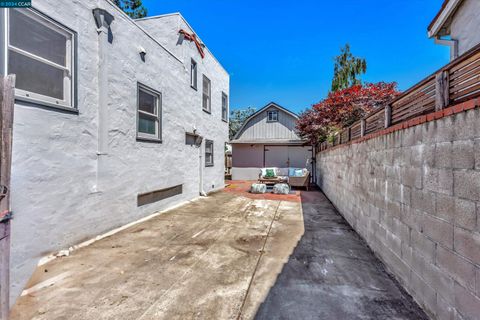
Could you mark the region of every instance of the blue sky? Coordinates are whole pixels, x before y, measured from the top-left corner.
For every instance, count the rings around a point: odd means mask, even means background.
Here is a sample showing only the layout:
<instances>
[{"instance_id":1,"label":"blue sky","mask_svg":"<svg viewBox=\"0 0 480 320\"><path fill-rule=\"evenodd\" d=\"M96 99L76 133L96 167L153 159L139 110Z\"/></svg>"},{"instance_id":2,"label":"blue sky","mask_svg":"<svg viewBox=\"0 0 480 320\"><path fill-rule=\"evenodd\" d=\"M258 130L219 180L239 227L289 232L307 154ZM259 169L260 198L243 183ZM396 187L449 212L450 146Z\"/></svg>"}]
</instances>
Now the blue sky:
<instances>
[{"instance_id":1,"label":"blue sky","mask_svg":"<svg viewBox=\"0 0 480 320\"><path fill-rule=\"evenodd\" d=\"M324 98L329 90L333 73L333 59L345 43L350 43L353 54L367 59L368 69L362 79L369 82L386 81L397 81L401 90L405 90L448 62L449 54L448 48L436 45L427 36L426 28L441 6L442 0L404 0L396 1L374 0L342 0L338 1L314 0L278 1L268 0L143 0L151 15L175 12L181 12L201 38L230 74L230 107L239 109L251 106L259 108L272 100L298 113Z\"/></svg>"}]
</instances>

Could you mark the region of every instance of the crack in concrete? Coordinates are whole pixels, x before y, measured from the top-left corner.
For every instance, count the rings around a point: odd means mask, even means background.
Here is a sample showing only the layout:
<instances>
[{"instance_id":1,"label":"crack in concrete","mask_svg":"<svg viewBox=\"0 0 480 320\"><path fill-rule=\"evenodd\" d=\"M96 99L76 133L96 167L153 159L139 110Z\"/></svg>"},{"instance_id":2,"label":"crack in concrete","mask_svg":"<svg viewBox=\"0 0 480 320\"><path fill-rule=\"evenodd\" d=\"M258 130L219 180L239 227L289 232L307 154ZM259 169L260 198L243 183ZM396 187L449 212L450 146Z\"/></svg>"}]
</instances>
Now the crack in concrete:
<instances>
[{"instance_id":1,"label":"crack in concrete","mask_svg":"<svg viewBox=\"0 0 480 320\"><path fill-rule=\"evenodd\" d=\"M242 315L243 310L249 293L251 289L257 271L260 264L260 262L265 252L265 247L271 232L271 230L276 219L280 205L281 205L282 201L279 201L273 217L271 222L266 236L261 249L260 252L256 265L253 271L252 276L250 280L244 297L242 301L242 304L240 308L240 311L236 319L239 320Z\"/></svg>"}]
</instances>

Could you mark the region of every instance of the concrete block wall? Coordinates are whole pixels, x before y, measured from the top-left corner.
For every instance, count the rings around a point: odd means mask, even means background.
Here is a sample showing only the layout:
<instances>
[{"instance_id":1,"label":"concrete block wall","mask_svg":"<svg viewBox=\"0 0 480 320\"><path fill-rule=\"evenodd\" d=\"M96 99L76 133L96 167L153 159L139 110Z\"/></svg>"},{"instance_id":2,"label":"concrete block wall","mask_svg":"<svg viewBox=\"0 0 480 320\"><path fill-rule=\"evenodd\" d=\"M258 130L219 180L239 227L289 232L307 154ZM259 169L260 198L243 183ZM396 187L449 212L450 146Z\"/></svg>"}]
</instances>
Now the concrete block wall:
<instances>
[{"instance_id":1,"label":"concrete block wall","mask_svg":"<svg viewBox=\"0 0 480 320\"><path fill-rule=\"evenodd\" d=\"M480 111L478 108L354 144L343 146L317 154L317 180L320 187L358 233L362 236L400 282L433 319L480 319Z\"/></svg>"}]
</instances>

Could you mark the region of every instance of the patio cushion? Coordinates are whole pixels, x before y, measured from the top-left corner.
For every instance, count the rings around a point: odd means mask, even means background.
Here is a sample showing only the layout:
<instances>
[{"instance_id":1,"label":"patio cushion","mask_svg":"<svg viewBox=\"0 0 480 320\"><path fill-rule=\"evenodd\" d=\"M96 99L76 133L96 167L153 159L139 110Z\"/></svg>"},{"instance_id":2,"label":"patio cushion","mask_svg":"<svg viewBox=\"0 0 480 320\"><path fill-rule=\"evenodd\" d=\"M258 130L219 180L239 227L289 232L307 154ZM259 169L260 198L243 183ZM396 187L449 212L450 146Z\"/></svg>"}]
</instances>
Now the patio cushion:
<instances>
[{"instance_id":1,"label":"patio cushion","mask_svg":"<svg viewBox=\"0 0 480 320\"><path fill-rule=\"evenodd\" d=\"M303 169L295 169L295 175L293 176L297 177L301 177L304 176L304 172Z\"/></svg>"},{"instance_id":2,"label":"patio cushion","mask_svg":"<svg viewBox=\"0 0 480 320\"><path fill-rule=\"evenodd\" d=\"M295 172L296 168L289 168L288 176L292 177L295 176Z\"/></svg>"},{"instance_id":3,"label":"patio cushion","mask_svg":"<svg viewBox=\"0 0 480 320\"><path fill-rule=\"evenodd\" d=\"M288 168L277 168L276 172L277 176L287 176L289 175L289 171Z\"/></svg>"},{"instance_id":4,"label":"patio cushion","mask_svg":"<svg viewBox=\"0 0 480 320\"><path fill-rule=\"evenodd\" d=\"M266 173L265 177L270 178L276 177L275 170L270 168L268 169L266 169Z\"/></svg>"},{"instance_id":5,"label":"patio cushion","mask_svg":"<svg viewBox=\"0 0 480 320\"><path fill-rule=\"evenodd\" d=\"M274 170L275 174L276 177L277 173L277 168L272 167L270 168L261 168L261 173L262 177L266 177L267 173L267 170L270 169Z\"/></svg>"},{"instance_id":6,"label":"patio cushion","mask_svg":"<svg viewBox=\"0 0 480 320\"><path fill-rule=\"evenodd\" d=\"M266 193L267 189L267 188L266 184L253 184L252 183L250 192L254 194L261 194Z\"/></svg>"},{"instance_id":7,"label":"patio cushion","mask_svg":"<svg viewBox=\"0 0 480 320\"><path fill-rule=\"evenodd\" d=\"M289 194L290 192L290 188L288 184L280 183L279 184L275 184L273 188L273 193L278 194Z\"/></svg>"}]
</instances>

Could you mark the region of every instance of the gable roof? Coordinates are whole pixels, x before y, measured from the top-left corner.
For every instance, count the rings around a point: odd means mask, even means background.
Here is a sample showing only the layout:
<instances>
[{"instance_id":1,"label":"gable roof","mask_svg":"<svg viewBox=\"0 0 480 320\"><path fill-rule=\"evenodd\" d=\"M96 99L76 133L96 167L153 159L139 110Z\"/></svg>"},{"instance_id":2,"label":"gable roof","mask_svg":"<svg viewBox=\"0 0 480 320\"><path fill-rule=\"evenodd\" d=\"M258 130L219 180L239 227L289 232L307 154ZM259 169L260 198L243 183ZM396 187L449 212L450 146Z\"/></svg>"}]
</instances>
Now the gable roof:
<instances>
[{"instance_id":1,"label":"gable roof","mask_svg":"<svg viewBox=\"0 0 480 320\"><path fill-rule=\"evenodd\" d=\"M434 37L440 35L446 35L445 25L450 22L450 20L458 8L463 2L463 0L444 0L440 10L431 22L428 27L428 37Z\"/></svg>"},{"instance_id":2,"label":"gable roof","mask_svg":"<svg viewBox=\"0 0 480 320\"><path fill-rule=\"evenodd\" d=\"M232 140L236 140L248 123L258 115L267 109L271 107L274 107L285 112L293 117L298 120L299 118L297 114L281 106L274 102L270 102L265 106L254 113L244 121L244 122Z\"/></svg>"}]
</instances>

